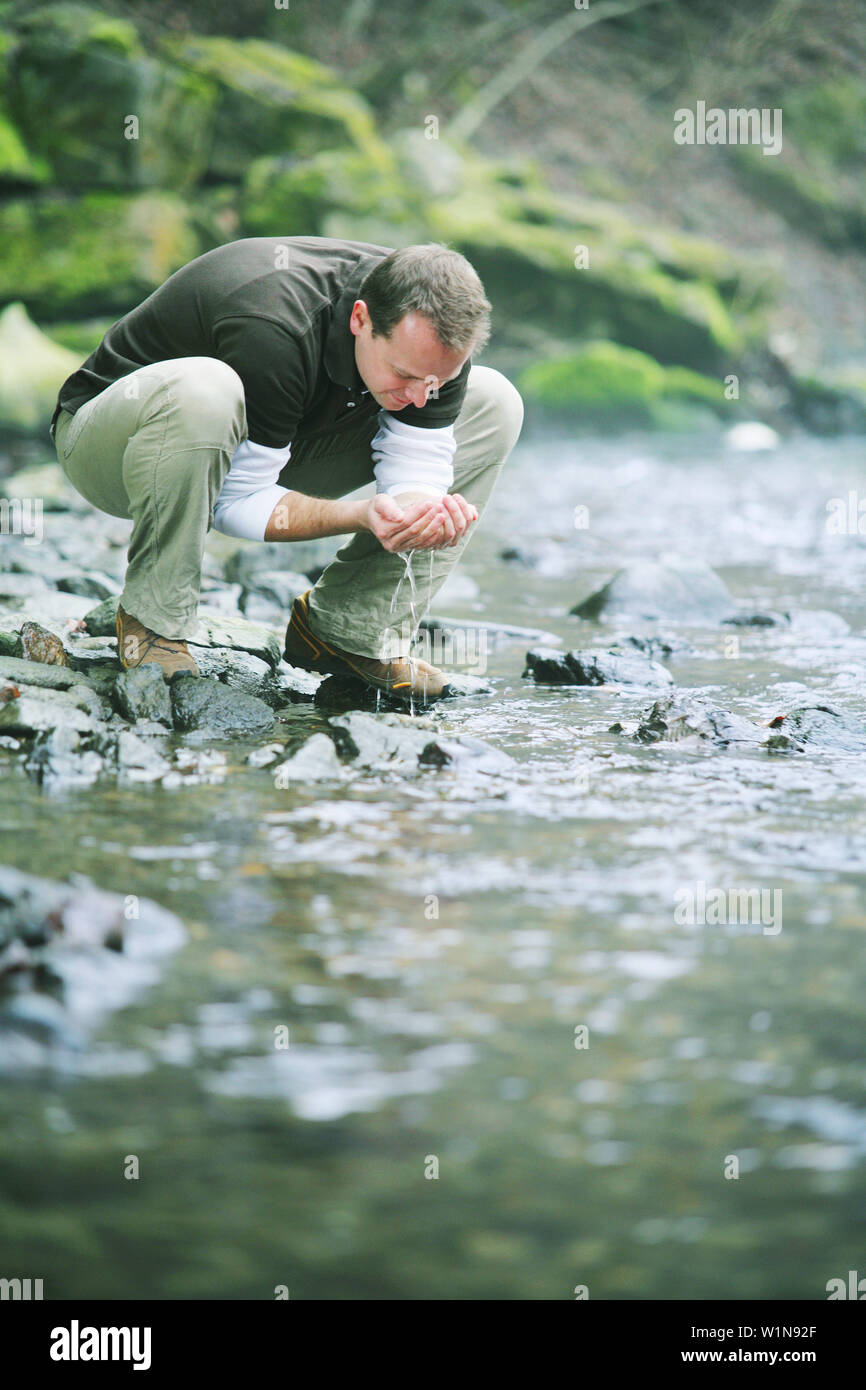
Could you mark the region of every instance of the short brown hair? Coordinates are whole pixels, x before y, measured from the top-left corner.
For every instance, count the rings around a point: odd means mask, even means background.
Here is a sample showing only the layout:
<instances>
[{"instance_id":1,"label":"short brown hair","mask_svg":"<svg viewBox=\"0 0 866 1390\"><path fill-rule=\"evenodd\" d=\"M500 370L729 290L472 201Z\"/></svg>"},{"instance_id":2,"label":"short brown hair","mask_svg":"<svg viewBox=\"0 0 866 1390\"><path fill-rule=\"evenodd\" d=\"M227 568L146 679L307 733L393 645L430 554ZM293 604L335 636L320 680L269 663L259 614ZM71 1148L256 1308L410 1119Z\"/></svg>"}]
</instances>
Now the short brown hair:
<instances>
[{"instance_id":1,"label":"short brown hair","mask_svg":"<svg viewBox=\"0 0 866 1390\"><path fill-rule=\"evenodd\" d=\"M480 278L469 262L458 252L438 243L427 243L394 250L374 267L361 286L359 296L367 304L374 334L389 337L394 327L410 312L420 313L430 321L440 342L448 350L473 354L479 352L489 338L491 305L486 298Z\"/></svg>"}]
</instances>

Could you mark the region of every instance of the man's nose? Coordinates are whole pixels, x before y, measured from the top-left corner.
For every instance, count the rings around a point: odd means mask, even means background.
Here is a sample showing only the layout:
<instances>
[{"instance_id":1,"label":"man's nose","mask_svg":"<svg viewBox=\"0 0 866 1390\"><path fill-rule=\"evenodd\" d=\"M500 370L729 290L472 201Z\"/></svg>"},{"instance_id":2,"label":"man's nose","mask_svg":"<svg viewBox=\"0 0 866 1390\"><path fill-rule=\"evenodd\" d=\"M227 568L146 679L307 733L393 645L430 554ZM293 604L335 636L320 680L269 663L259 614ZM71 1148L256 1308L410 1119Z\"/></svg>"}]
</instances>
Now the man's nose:
<instances>
[{"instance_id":1,"label":"man's nose","mask_svg":"<svg viewBox=\"0 0 866 1390\"><path fill-rule=\"evenodd\" d=\"M426 404L428 389L426 382L418 382L407 387L407 393L411 402L415 407L420 408Z\"/></svg>"}]
</instances>

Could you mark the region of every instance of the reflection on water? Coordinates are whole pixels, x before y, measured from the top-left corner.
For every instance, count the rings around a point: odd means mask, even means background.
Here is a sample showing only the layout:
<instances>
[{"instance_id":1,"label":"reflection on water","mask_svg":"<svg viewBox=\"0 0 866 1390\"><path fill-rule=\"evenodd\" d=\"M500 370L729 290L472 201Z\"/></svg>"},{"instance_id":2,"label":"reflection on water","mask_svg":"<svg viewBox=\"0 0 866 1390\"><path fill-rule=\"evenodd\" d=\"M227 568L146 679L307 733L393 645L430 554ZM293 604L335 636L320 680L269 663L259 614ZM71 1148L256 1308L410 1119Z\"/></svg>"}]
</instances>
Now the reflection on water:
<instances>
[{"instance_id":1,"label":"reflection on water","mask_svg":"<svg viewBox=\"0 0 866 1390\"><path fill-rule=\"evenodd\" d=\"M284 1283L293 1297L568 1298L584 1283L593 1298L824 1298L826 1281L861 1265L866 1139L863 929L866 808L862 759L839 754L769 756L763 749L635 744L610 726L631 721L648 701L609 690L533 688L522 678L522 647L491 646L488 669L497 696L442 706L433 717L447 728L484 738L514 758L512 771L485 777L431 769L414 779L366 773L335 789L275 786L267 770L246 767L250 742L231 746L223 780L188 788L104 787L49 797L18 773L3 782L4 860L32 868L34 843L55 878L79 870L107 889L152 897L184 918L190 939L137 1004L112 1016L90 1050L61 1052L52 1076L4 1084L0 1273L44 1278L46 1297L270 1297ZM635 437L608 442L525 439L462 568L475 582L448 611L553 630L570 646L595 645L613 631L568 617L568 609L626 560L671 554L707 557L748 607L800 613L790 628L740 629L738 656L724 645L729 629L685 631L693 654L667 663L679 688L701 689L725 709L763 722L814 694L865 717L864 540L827 532L827 502L860 485L861 445L801 442L760 458L726 454L719 443ZM772 935L757 921L676 920L677 896L696 889L779 891L784 925ZM503 563L497 551L515 543L539 554L536 569ZM320 712L297 706L291 722L316 726ZM140 1180L123 1178L128 1154L139 1156ZM589 528L571 527L576 506L588 508Z\"/></svg>"}]
</instances>

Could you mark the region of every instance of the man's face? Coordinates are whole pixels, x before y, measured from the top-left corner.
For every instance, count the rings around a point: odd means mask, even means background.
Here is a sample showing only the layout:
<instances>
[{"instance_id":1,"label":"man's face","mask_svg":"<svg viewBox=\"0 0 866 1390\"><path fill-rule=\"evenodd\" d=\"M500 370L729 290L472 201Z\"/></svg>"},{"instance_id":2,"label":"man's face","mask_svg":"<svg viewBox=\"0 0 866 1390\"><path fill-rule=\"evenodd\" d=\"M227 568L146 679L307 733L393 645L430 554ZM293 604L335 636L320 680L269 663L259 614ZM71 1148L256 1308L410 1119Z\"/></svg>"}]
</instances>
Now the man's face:
<instances>
[{"instance_id":1,"label":"man's face","mask_svg":"<svg viewBox=\"0 0 866 1390\"><path fill-rule=\"evenodd\" d=\"M358 370L368 390L381 407L395 414L410 404L422 408L433 389L441 389L445 382L458 375L469 355L447 349L441 343L428 319L414 312L408 314L396 324L389 337L373 335L371 319L365 301L356 300L351 314L350 327L355 339L355 359Z\"/></svg>"}]
</instances>

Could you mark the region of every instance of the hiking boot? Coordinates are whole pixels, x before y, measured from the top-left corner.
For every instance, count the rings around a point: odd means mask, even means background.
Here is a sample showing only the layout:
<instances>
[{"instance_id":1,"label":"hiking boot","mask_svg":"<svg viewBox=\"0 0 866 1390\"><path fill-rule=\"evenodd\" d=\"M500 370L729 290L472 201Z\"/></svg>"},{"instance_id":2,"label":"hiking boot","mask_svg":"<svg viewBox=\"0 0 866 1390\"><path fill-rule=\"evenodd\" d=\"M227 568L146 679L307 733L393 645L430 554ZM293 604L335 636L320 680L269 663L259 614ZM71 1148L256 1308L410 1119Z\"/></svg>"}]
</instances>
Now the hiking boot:
<instances>
[{"instance_id":1,"label":"hiking boot","mask_svg":"<svg viewBox=\"0 0 866 1390\"><path fill-rule=\"evenodd\" d=\"M160 666L166 679L170 681L178 672L187 672L198 676L199 670L184 641L161 636L148 628L118 605L116 623L119 659L124 669L130 669L146 663L155 663Z\"/></svg>"},{"instance_id":2,"label":"hiking boot","mask_svg":"<svg viewBox=\"0 0 866 1390\"><path fill-rule=\"evenodd\" d=\"M414 658L398 658L384 661L348 652L324 641L310 628L308 590L294 601L286 634L284 658L290 665L321 674L354 675L367 684L394 697L426 703L452 694L445 673L423 660Z\"/></svg>"}]
</instances>

